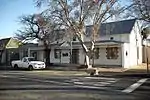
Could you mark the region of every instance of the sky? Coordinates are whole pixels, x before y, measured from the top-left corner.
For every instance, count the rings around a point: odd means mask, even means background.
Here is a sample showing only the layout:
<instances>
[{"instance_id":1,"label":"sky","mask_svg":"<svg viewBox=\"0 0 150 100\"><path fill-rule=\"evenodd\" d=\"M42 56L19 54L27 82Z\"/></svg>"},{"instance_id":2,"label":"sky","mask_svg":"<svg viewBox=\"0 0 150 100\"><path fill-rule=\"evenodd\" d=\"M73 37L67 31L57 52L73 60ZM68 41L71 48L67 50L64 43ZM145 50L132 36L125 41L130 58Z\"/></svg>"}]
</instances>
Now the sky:
<instances>
[{"instance_id":1,"label":"sky","mask_svg":"<svg viewBox=\"0 0 150 100\"><path fill-rule=\"evenodd\" d=\"M35 7L35 5L34 0L0 0L0 38L2 38L11 37L15 35L14 33L21 27L21 23L20 25L18 17L23 15L37 13L41 10L40 9Z\"/></svg>"},{"instance_id":2,"label":"sky","mask_svg":"<svg viewBox=\"0 0 150 100\"><path fill-rule=\"evenodd\" d=\"M17 30L21 28L21 23L20 25L18 17L23 16L21 15L26 15L36 13L40 13L38 12L43 11L39 8L35 7L35 3L33 2L36 0L0 0L0 38L12 37L15 36L15 32L17 32ZM127 0L123 0L123 2L125 1Z\"/></svg>"}]
</instances>

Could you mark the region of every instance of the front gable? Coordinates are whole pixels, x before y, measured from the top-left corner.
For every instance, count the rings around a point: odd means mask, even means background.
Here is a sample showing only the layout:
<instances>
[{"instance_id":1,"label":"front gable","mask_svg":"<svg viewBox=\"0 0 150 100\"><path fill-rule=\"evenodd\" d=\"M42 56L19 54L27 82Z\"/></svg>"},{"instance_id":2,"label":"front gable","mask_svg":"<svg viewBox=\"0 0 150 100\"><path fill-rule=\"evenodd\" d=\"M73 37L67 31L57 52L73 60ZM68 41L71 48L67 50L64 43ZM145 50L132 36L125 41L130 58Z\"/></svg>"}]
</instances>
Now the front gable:
<instances>
[{"instance_id":1,"label":"front gable","mask_svg":"<svg viewBox=\"0 0 150 100\"><path fill-rule=\"evenodd\" d=\"M7 49L14 48L18 48L19 47L21 42L16 39L11 38L7 44L5 48Z\"/></svg>"}]
</instances>

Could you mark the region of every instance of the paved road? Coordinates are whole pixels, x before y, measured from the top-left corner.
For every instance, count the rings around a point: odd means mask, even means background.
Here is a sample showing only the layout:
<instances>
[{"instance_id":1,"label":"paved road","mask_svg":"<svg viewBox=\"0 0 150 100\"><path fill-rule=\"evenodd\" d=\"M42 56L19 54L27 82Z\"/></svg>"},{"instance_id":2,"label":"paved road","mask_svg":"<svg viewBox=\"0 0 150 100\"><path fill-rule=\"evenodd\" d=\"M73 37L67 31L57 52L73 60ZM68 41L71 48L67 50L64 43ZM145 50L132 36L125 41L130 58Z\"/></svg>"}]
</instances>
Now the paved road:
<instances>
[{"instance_id":1,"label":"paved road","mask_svg":"<svg viewBox=\"0 0 150 100\"><path fill-rule=\"evenodd\" d=\"M141 100L145 99L146 100L150 99L150 80L149 78L139 77L103 77L105 76L92 77L84 75L63 75L65 76L60 75L60 76L49 74L52 71L0 71L0 100L51 100L55 99L56 100L78 100L76 99L83 100ZM45 73L43 74L40 73Z\"/></svg>"}]
</instances>

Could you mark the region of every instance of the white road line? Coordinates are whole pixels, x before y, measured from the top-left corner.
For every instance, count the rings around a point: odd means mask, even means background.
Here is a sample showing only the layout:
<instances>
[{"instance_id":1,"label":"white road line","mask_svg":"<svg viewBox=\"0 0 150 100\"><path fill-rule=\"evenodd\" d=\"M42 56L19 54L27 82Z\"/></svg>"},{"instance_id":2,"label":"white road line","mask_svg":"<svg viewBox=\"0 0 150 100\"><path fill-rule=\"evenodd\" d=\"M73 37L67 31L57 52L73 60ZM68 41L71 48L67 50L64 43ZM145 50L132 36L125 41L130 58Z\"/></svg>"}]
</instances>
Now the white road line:
<instances>
[{"instance_id":1,"label":"white road line","mask_svg":"<svg viewBox=\"0 0 150 100\"><path fill-rule=\"evenodd\" d=\"M71 79L71 81L81 81L78 79Z\"/></svg>"},{"instance_id":2,"label":"white road line","mask_svg":"<svg viewBox=\"0 0 150 100\"><path fill-rule=\"evenodd\" d=\"M74 85L74 86L82 88L93 89L106 89L106 87L102 87L90 86L78 85Z\"/></svg>"},{"instance_id":3,"label":"white road line","mask_svg":"<svg viewBox=\"0 0 150 100\"><path fill-rule=\"evenodd\" d=\"M0 75L0 77L9 77L5 75L4 75Z\"/></svg>"},{"instance_id":4,"label":"white road line","mask_svg":"<svg viewBox=\"0 0 150 100\"><path fill-rule=\"evenodd\" d=\"M98 79L111 80L119 80L115 78L109 78L105 77L107 78L103 77L86 77L84 78L91 79Z\"/></svg>"},{"instance_id":5,"label":"white road line","mask_svg":"<svg viewBox=\"0 0 150 100\"><path fill-rule=\"evenodd\" d=\"M60 82L47 80L43 80L32 78L20 77L10 76L6 76L2 75L2 77L6 77L15 78L19 79L28 80L39 82L46 83L50 83L59 84L68 85L70 83L64 82Z\"/></svg>"},{"instance_id":6,"label":"white road line","mask_svg":"<svg viewBox=\"0 0 150 100\"><path fill-rule=\"evenodd\" d=\"M79 84L83 85L85 83L79 82L74 82L74 84Z\"/></svg>"},{"instance_id":7,"label":"white road line","mask_svg":"<svg viewBox=\"0 0 150 100\"><path fill-rule=\"evenodd\" d=\"M49 83L53 83L58 84L68 85L70 83L60 82L47 80L43 80L31 78L20 77L22 78L18 78L20 79L31 80L39 82Z\"/></svg>"},{"instance_id":8,"label":"white road line","mask_svg":"<svg viewBox=\"0 0 150 100\"><path fill-rule=\"evenodd\" d=\"M123 92L127 93L131 93L132 92L140 86L145 82L147 81L147 78L142 78L144 79L141 79L127 88L122 91Z\"/></svg>"}]
</instances>

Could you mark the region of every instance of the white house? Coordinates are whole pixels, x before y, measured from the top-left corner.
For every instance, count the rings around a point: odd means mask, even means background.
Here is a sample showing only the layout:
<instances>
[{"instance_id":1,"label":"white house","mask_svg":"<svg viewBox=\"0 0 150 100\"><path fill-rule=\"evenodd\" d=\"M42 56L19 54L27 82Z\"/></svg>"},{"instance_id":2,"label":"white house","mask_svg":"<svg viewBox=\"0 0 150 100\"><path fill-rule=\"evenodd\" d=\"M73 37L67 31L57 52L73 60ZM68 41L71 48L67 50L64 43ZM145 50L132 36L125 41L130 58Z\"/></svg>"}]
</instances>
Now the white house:
<instances>
[{"instance_id":1,"label":"white house","mask_svg":"<svg viewBox=\"0 0 150 100\"><path fill-rule=\"evenodd\" d=\"M131 20L116 21L118 22L103 23L100 28L99 35L97 38L95 45L95 53L94 60L90 62L93 63L94 65L109 66L115 66L127 68L131 66L137 65L142 63L142 37L140 34L140 29L138 21L135 19L129 19ZM50 61L52 63L71 64L69 63L84 65L85 55L79 41L74 38L75 39L70 42L71 41L63 41L57 45L57 43L53 43L53 46L51 46ZM85 43L88 47L89 44L90 46L88 36L89 35L91 31L90 26L87 26L86 28L87 36L84 37Z\"/></svg>"}]
</instances>

